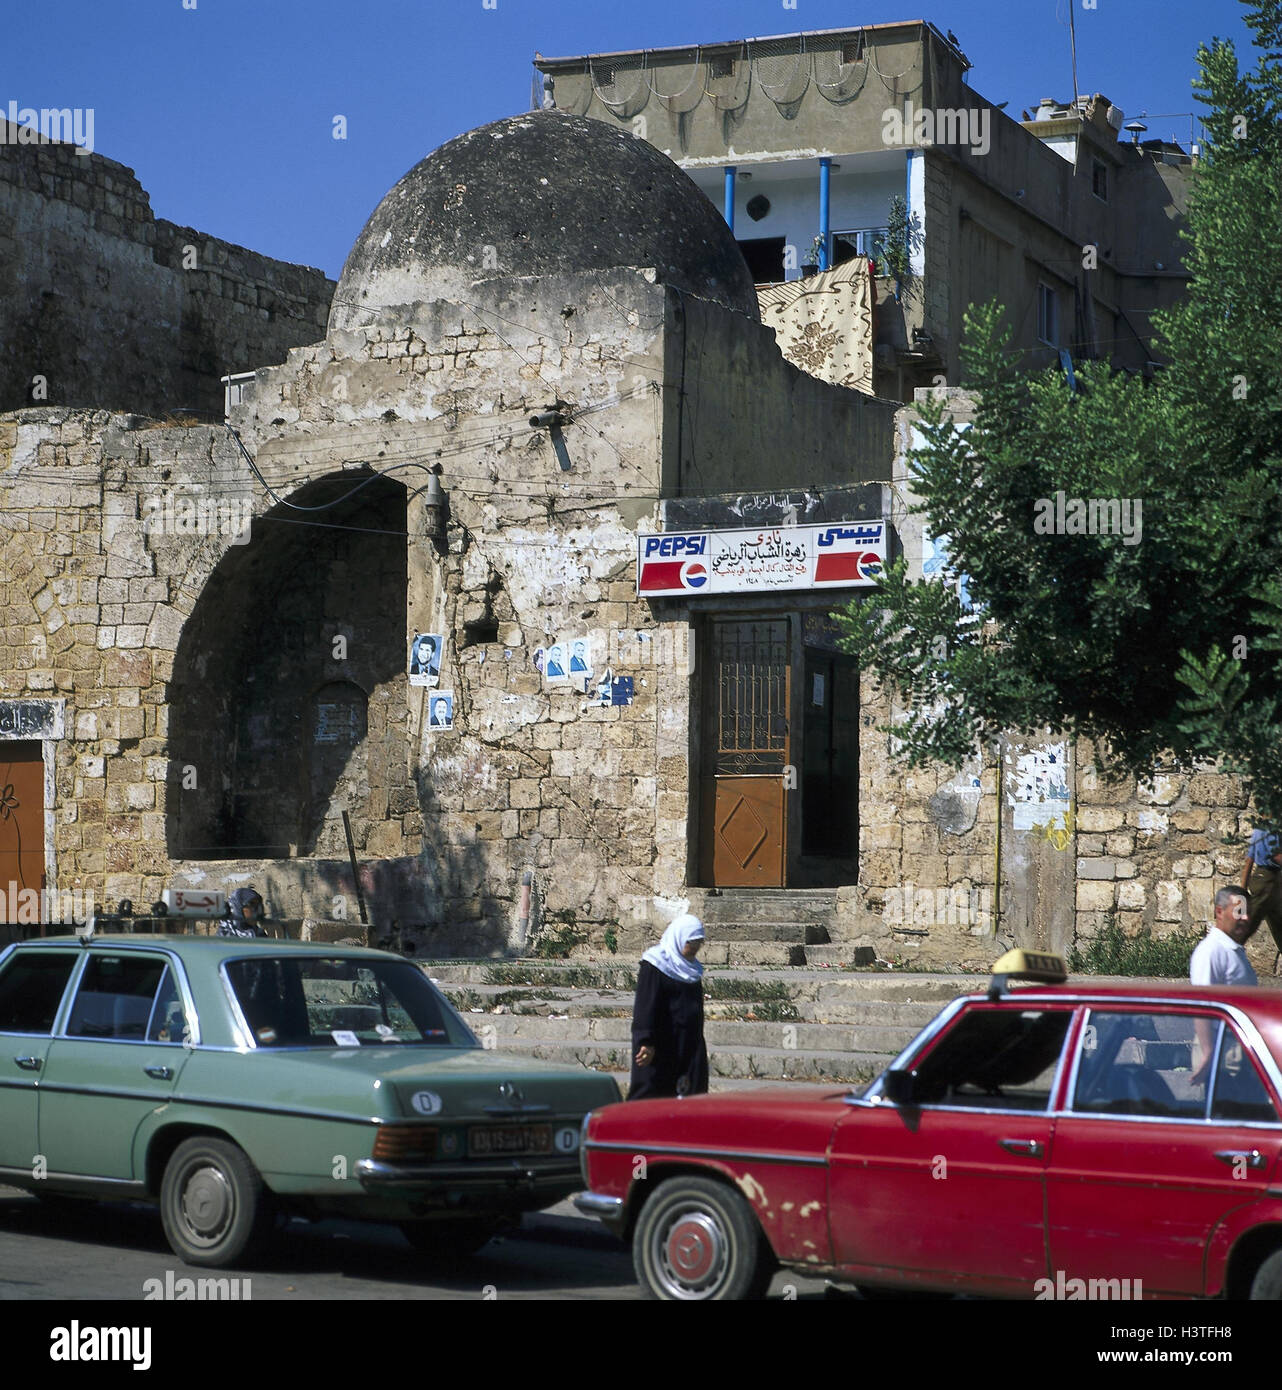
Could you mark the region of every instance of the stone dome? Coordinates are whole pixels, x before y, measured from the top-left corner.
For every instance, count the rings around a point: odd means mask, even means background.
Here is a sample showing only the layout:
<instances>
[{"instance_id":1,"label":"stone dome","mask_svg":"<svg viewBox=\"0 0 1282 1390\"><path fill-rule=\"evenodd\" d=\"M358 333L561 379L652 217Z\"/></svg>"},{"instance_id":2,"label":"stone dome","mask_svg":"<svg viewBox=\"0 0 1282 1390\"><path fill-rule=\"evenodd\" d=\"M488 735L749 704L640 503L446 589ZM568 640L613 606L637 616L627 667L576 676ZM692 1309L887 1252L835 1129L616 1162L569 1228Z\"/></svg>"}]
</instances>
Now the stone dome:
<instances>
[{"instance_id":1,"label":"stone dome","mask_svg":"<svg viewBox=\"0 0 1282 1390\"><path fill-rule=\"evenodd\" d=\"M331 308L330 329L355 329L371 322L371 311L438 298L467 300L466 287L479 280L622 267L654 267L659 281L758 319L759 313L752 277L727 225L699 188L674 163L648 143L601 121L554 111L538 111L497 121L452 139L416 165L385 196L358 237L346 261Z\"/></svg>"}]
</instances>

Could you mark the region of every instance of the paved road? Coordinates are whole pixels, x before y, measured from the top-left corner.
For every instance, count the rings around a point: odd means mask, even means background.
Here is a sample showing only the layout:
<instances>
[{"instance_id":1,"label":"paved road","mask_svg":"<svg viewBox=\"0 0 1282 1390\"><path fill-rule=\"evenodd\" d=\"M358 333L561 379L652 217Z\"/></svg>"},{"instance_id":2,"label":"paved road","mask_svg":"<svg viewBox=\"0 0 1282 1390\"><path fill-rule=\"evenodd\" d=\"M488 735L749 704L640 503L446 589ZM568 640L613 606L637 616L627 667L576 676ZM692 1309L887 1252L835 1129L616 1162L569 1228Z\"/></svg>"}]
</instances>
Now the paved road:
<instances>
[{"instance_id":1,"label":"paved road","mask_svg":"<svg viewBox=\"0 0 1282 1390\"><path fill-rule=\"evenodd\" d=\"M446 1273L428 1269L394 1227L355 1222L288 1223L251 1269L203 1272L247 1279L251 1300L409 1299L422 1300L544 1299L629 1300L640 1299L628 1250L595 1222L582 1219L564 1204L551 1214L527 1217L521 1230L493 1242ZM67 1209L49 1207L33 1196L0 1186L0 1300L143 1300L150 1280L154 1290L203 1273L185 1266L167 1247L156 1210L147 1206L79 1203ZM774 1282L774 1297L822 1298L823 1282L780 1274Z\"/></svg>"}]
</instances>

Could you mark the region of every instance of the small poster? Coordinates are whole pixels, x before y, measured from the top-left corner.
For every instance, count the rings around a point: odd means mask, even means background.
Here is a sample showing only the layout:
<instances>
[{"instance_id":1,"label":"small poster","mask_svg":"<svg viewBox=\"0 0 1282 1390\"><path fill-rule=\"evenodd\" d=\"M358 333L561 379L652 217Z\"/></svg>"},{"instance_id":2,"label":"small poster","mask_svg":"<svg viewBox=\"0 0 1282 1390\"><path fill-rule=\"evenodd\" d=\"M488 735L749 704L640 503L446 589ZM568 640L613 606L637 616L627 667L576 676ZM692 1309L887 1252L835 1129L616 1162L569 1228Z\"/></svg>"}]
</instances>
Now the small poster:
<instances>
[{"instance_id":1,"label":"small poster","mask_svg":"<svg viewBox=\"0 0 1282 1390\"><path fill-rule=\"evenodd\" d=\"M543 675L548 685L569 684L568 665L569 659L565 643L557 642L547 648L544 657Z\"/></svg>"},{"instance_id":2,"label":"small poster","mask_svg":"<svg viewBox=\"0 0 1282 1390\"><path fill-rule=\"evenodd\" d=\"M411 686L435 686L439 683L441 659L444 643L442 634L430 633L419 634L415 633L410 645L409 678Z\"/></svg>"},{"instance_id":3,"label":"small poster","mask_svg":"<svg viewBox=\"0 0 1282 1390\"><path fill-rule=\"evenodd\" d=\"M438 692L429 696L429 728L436 730L452 730L454 726L454 692Z\"/></svg>"},{"instance_id":4,"label":"small poster","mask_svg":"<svg viewBox=\"0 0 1282 1390\"><path fill-rule=\"evenodd\" d=\"M602 707L625 706L632 704L634 692L634 677L613 677L612 669L607 668L595 688L593 698L589 702L590 706Z\"/></svg>"},{"instance_id":5,"label":"small poster","mask_svg":"<svg viewBox=\"0 0 1282 1390\"><path fill-rule=\"evenodd\" d=\"M590 651L590 641L585 637L574 639L565 645L569 648L569 673L571 678L580 677L590 677L593 669Z\"/></svg>"},{"instance_id":6,"label":"small poster","mask_svg":"<svg viewBox=\"0 0 1282 1390\"><path fill-rule=\"evenodd\" d=\"M612 670L607 668L596 688L594 697L589 703L594 706L605 707L611 705L612 679Z\"/></svg>"}]
</instances>

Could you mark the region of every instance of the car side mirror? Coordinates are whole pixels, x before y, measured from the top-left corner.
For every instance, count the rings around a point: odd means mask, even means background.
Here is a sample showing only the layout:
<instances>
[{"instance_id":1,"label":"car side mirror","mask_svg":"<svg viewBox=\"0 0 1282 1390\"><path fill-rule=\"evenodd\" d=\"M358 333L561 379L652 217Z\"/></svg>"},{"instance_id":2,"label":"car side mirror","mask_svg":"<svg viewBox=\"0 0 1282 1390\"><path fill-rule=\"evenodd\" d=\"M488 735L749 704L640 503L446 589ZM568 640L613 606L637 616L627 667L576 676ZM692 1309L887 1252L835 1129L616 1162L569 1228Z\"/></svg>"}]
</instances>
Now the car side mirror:
<instances>
[{"instance_id":1,"label":"car side mirror","mask_svg":"<svg viewBox=\"0 0 1282 1390\"><path fill-rule=\"evenodd\" d=\"M915 1102L918 1074L915 1070L891 1069L883 1076L882 1093L894 1104L900 1106L912 1106Z\"/></svg>"}]
</instances>

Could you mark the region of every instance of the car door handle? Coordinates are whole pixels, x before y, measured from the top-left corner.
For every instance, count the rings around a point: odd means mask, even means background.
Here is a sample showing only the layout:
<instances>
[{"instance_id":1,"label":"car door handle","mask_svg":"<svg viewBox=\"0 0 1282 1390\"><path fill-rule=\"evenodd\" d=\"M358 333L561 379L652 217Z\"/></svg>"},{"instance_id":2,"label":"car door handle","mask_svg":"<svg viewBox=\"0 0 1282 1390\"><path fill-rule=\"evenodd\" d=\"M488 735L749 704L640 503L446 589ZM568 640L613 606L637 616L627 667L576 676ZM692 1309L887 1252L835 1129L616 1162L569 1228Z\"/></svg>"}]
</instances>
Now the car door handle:
<instances>
[{"instance_id":1,"label":"car door handle","mask_svg":"<svg viewBox=\"0 0 1282 1390\"><path fill-rule=\"evenodd\" d=\"M1040 1141L1029 1139L1015 1139L1007 1138L999 1141L1002 1147L1012 1153L1033 1157L1040 1157L1044 1152L1044 1147Z\"/></svg>"},{"instance_id":2,"label":"car door handle","mask_svg":"<svg viewBox=\"0 0 1282 1390\"><path fill-rule=\"evenodd\" d=\"M19 1056L14 1059L17 1065L22 1068L28 1070L37 1071L41 1068L42 1060L39 1056Z\"/></svg>"},{"instance_id":3,"label":"car door handle","mask_svg":"<svg viewBox=\"0 0 1282 1390\"><path fill-rule=\"evenodd\" d=\"M158 1065L150 1065L144 1067L145 1073L153 1078L161 1080L167 1080L172 1079L173 1074L172 1069L166 1066Z\"/></svg>"},{"instance_id":4,"label":"car door handle","mask_svg":"<svg viewBox=\"0 0 1282 1390\"><path fill-rule=\"evenodd\" d=\"M1226 1164L1236 1165L1244 1161L1247 1168L1256 1169L1265 1167L1268 1161L1267 1157L1258 1150L1226 1150L1216 1151L1215 1157Z\"/></svg>"}]
</instances>

